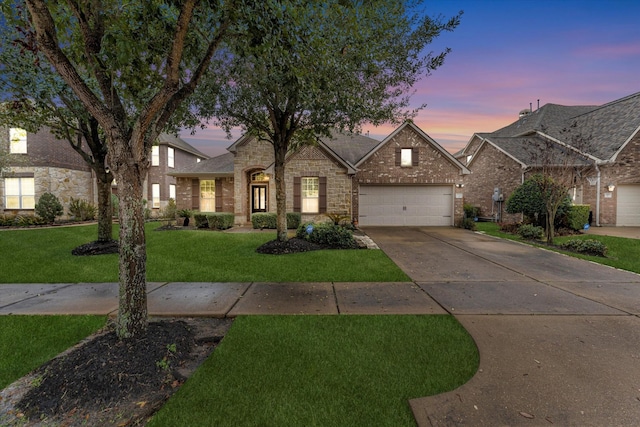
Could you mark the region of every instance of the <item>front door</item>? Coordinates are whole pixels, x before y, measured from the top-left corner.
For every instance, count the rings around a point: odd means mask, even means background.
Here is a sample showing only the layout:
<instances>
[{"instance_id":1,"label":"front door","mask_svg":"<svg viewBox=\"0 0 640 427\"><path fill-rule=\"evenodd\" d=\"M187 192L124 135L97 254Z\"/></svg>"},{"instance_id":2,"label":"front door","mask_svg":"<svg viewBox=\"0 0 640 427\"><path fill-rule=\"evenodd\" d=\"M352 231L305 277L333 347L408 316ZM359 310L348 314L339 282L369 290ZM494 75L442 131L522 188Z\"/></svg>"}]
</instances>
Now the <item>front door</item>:
<instances>
[{"instance_id":1,"label":"front door","mask_svg":"<svg viewBox=\"0 0 640 427\"><path fill-rule=\"evenodd\" d=\"M251 213L260 212L267 212L267 185L251 185Z\"/></svg>"}]
</instances>

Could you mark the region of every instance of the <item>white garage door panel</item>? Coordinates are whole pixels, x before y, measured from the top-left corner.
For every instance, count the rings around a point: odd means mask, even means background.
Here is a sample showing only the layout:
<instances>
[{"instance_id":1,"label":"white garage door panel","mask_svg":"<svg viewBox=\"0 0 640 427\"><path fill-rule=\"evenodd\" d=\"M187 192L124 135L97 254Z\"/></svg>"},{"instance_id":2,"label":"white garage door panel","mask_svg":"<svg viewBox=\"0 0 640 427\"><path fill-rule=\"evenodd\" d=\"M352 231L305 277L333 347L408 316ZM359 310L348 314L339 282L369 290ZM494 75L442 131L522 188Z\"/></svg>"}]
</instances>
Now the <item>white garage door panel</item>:
<instances>
[{"instance_id":1,"label":"white garage door panel","mask_svg":"<svg viewBox=\"0 0 640 427\"><path fill-rule=\"evenodd\" d=\"M617 209L616 226L640 226L640 185L621 185L616 188L617 194Z\"/></svg>"},{"instance_id":2,"label":"white garage door panel","mask_svg":"<svg viewBox=\"0 0 640 427\"><path fill-rule=\"evenodd\" d=\"M359 224L364 225L397 226L448 226L453 225L452 211L453 207L452 186L361 186L359 200Z\"/></svg>"}]
</instances>

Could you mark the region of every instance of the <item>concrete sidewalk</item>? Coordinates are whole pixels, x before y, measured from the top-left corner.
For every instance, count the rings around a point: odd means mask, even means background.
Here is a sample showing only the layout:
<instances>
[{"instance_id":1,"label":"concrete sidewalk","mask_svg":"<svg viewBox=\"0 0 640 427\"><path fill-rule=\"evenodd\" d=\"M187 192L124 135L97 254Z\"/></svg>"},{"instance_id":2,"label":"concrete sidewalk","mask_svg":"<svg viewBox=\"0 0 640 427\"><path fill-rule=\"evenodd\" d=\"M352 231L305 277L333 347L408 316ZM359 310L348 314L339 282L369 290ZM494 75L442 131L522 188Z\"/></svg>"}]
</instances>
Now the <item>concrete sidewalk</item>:
<instances>
[{"instance_id":1,"label":"concrete sidewalk","mask_svg":"<svg viewBox=\"0 0 640 427\"><path fill-rule=\"evenodd\" d=\"M277 314L446 314L445 310L413 282L385 283L330 283L259 283L171 282L171 283L148 283L148 308L150 316L185 316L234 317L240 315ZM118 307L118 283L81 283L77 284L0 284L0 315L66 314L116 315Z\"/></svg>"}]
</instances>

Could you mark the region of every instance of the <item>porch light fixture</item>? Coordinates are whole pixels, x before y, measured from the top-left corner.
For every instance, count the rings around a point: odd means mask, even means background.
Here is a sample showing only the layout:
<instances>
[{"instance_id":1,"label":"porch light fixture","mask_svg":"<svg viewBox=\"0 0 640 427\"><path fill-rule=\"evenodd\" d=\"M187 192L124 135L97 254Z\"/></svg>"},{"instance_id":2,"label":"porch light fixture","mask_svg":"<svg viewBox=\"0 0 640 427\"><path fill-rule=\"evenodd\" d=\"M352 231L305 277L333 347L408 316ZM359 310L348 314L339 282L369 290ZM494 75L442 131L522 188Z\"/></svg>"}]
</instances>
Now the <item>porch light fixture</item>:
<instances>
[{"instance_id":1,"label":"porch light fixture","mask_svg":"<svg viewBox=\"0 0 640 427\"><path fill-rule=\"evenodd\" d=\"M456 188L463 188L464 186L464 184L455 184Z\"/></svg>"},{"instance_id":2,"label":"porch light fixture","mask_svg":"<svg viewBox=\"0 0 640 427\"><path fill-rule=\"evenodd\" d=\"M613 192L615 188L615 185L611 184L609 184L608 183L607 188L609 192Z\"/></svg>"}]
</instances>

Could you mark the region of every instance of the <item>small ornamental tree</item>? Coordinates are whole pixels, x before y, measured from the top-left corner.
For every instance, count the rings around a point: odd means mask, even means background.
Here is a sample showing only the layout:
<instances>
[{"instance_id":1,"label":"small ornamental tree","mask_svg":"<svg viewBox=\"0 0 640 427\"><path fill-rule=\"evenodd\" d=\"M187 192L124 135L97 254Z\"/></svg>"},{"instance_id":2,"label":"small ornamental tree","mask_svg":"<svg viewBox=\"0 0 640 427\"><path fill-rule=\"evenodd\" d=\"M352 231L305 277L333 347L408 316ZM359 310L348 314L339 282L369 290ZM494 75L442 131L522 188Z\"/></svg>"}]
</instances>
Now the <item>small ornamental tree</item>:
<instances>
[{"instance_id":1,"label":"small ornamental tree","mask_svg":"<svg viewBox=\"0 0 640 427\"><path fill-rule=\"evenodd\" d=\"M40 198L38 202L35 206L35 213L45 221L50 224L54 223L55 218L63 214L63 207L59 200L56 196L51 193L46 192Z\"/></svg>"}]
</instances>

